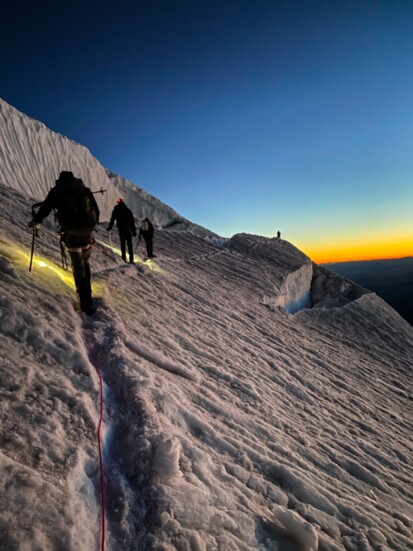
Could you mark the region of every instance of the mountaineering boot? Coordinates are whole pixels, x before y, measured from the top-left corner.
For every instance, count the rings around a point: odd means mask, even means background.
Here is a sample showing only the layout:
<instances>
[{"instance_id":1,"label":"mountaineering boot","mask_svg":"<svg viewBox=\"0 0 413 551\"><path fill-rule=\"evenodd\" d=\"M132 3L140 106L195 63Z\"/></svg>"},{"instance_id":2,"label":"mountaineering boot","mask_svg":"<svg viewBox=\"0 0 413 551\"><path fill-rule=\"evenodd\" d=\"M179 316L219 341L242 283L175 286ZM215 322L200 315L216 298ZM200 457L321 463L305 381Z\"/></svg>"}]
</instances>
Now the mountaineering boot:
<instances>
[{"instance_id":1,"label":"mountaineering boot","mask_svg":"<svg viewBox=\"0 0 413 551\"><path fill-rule=\"evenodd\" d=\"M77 293L79 298L80 306L81 311L85 312L87 315L91 315L95 313L96 309L93 304L93 300L92 299L90 281L86 278L82 278L76 281L76 285Z\"/></svg>"}]
</instances>

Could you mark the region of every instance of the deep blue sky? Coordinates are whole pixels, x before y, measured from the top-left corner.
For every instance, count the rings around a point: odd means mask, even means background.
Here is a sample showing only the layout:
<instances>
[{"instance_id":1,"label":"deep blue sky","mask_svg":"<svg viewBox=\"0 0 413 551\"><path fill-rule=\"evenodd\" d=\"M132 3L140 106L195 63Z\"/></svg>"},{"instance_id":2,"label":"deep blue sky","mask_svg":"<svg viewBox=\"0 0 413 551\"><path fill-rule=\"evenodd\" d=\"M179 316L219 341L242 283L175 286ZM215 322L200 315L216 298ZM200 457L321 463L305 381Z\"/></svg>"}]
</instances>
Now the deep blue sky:
<instances>
[{"instance_id":1,"label":"deep blue sky","mask_svg":"<svg viewBox=\"0 0 413 551\"><path fill-rule=\"evenodd\" d=\"M144 188L190 219L226 236L241 231L273 235L279 229L299 246L310 250L328 234L334 242L396 230L402 235L409 234L413 195L413 2L393 0L223 1L59 1L5 1L0 14L0 97L47 126L88 147L103 165Z\"/></svg>"}]
</instances>

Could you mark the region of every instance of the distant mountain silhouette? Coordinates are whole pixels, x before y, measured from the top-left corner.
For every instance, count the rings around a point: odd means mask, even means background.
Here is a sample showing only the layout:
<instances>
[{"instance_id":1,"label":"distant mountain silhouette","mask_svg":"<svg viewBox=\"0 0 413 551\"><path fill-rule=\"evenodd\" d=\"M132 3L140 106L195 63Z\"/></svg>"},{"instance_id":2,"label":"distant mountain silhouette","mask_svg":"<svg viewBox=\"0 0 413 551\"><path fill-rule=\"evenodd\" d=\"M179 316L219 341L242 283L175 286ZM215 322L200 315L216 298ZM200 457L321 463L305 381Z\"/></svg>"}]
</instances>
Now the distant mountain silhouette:
<instances>
[{"instance_id":1,"label":"distant mountain silhouette","mask_svg":"<svg viewBox=\"0 0 413 551\"><path fill-rule=\"evenodd\" d=\"M359 261L339 263L333 263L325 265L328 269L333 271L340 275L352 280L362 286L375 292L397 311L397 312L413 326L413 257L407 257L405 258L397 259L366 261Z\"/></svg>"}]
</instances>

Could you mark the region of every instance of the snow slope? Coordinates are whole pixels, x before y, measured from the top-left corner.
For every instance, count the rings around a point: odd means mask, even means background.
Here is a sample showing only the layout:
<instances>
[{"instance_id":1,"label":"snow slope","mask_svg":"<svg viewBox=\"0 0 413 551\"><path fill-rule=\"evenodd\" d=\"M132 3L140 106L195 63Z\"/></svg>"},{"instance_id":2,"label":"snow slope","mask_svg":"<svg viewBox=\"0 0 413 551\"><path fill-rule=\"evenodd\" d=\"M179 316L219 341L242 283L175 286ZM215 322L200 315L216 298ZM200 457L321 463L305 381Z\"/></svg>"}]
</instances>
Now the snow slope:
<instances>
[{"instance_id":1,"label":"snow slope","mask_svg":"<svg viewBox=\"0 0 413 551\"><path fill-rule=\"evenodd\" d=\"M377 296L314 266L306 256L286 241L241 234L219 247L188 232L156 231L155 261L144 261L142 249L136 265L123 264L117 251L108 247L106 232L99 231L91 263L99 311L85 320L77 314L70 274L60 270L60 252L51 221L42 226L36 245L33 273L28 272L31 233L26 229L30 200L11 187L2 187L0 258L1 421L0 434L0 551L100 550L100 497L96 430L99 408L97 375L88 355L89 346L104 378L104 459L107 515L106 544L108 551L160 550L165 551L298 550L413 550L413 487L412 400L413 328Z\"/></svg>"},{"instance_id":2,"label":"snow slope","mask_svg":"<svg viewBox=\"0 0 413 551\"><path fill-rule=\"evenodd\" d=\"M140 188L106 170L87 148L49 129L42 123L32 119L0 99L0 182L20 191L37 201L41 201L47 194L62 170L70 170L78 177L82 178L86 185L94 191L102 189L107 191L99 197L102 221L109 220L113 208L120 194L139 220L148 217L159 227L168 226L179 221L175 229L184 229L203 236L216 236L212 232L188 221L179 215L169 207Z\"/></svg>"}]
</instances>

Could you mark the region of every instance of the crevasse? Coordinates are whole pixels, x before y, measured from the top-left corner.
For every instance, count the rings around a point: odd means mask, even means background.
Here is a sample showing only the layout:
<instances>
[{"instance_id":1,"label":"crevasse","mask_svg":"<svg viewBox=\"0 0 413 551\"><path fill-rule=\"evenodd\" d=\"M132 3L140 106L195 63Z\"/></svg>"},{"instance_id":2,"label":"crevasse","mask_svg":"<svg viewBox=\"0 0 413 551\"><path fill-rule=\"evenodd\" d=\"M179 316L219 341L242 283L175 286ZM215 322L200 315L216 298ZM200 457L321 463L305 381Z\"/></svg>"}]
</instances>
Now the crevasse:
<instances>
[{"instance_id":1,"label":"crevasse","mask_svg":"<svg viewBox=\"0 0 413 551\"><path fill-rule=\"evenodd\" d=\"M297 270L288 274L281 287L276 297L264 297L264 303L271 307L282 307L290 314L294 314L303 309L311 307L311 284L313 276L313 267L311 263L306 263Z\"/></svg>"},{"instance_id":2,"label":"crevasse","mask_svg":"<svg viewBox=\"0 0 413 551\"><path fill-rule=\"evenodd\" d=\"M283 308L290 314L294 314L303 309L310 308L335 308L343 306L359 298L370 291L364 289L353 282L342 277L328 270L313 263L307 263L298 269L288 274L283 283L278 293L275 297L264 297L264 303L271 307L279 307Z\"/></svg>"}]
</instances>

